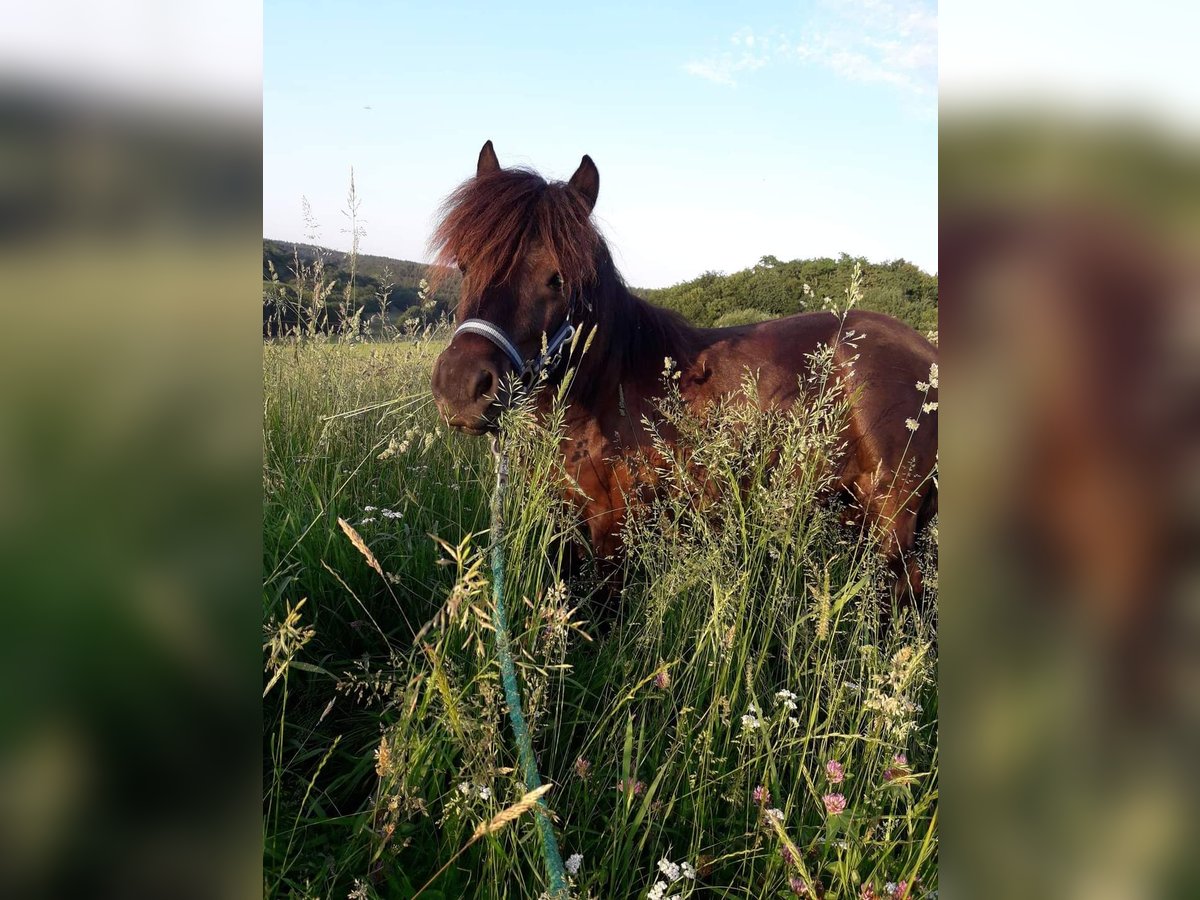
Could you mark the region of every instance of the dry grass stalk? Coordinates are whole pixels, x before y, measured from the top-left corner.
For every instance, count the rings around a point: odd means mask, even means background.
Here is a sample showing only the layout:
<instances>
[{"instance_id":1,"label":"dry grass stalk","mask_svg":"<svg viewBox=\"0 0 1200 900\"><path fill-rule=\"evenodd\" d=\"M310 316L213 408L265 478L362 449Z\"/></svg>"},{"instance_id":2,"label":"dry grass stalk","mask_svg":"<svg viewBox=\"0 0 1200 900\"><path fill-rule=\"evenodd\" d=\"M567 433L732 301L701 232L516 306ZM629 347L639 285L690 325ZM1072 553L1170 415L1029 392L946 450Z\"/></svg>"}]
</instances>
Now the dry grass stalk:
<instances>
[{"instance_id":1,"label":"dry grass stalk","mask_svg":"<svg viewBox=\"0 0 1200 900\"><path fill-rule=\"evenodd\" d=\"M344 519L339 517L338 522L343 532L347 535L351 542L360 552L364 557L371 568L375 570L380 576L386 578L382 569L379 563L371 551L357 531Z\"/></svg>"},{"instance_id":2,"label":"dry grass stalk","mask_svg":"<svg viewBox=\"0 0 1200 900\"><path fill-rule=\"evenodd\" d=\"M525 794L517 803L503 810L490 820L479 824L475 830L472 837L473 841L485 835L499 831L535 807L541 798L552 788L553 784L547 783Z\"/></svg>"}]
</instances>

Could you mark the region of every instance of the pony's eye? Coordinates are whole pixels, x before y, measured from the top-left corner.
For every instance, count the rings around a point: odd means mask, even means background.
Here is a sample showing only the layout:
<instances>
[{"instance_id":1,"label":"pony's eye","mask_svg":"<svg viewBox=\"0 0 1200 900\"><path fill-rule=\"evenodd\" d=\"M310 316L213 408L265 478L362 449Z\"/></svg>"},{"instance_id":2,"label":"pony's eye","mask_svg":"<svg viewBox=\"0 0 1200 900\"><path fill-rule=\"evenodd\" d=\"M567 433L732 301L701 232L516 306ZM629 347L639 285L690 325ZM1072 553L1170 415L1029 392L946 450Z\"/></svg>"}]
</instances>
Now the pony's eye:
<instances>
[{"instance_id":1,"label":"pony's eye","mask_svg":"<svg viewBox=\"0 0 1200 900\"><path fill-rule=\"evenodd\" d=\"M563 283L563 279L559 273L555 272L551 276L548 282L548 286L557 290L561 290Z\"/></svg>"}]
</instances>

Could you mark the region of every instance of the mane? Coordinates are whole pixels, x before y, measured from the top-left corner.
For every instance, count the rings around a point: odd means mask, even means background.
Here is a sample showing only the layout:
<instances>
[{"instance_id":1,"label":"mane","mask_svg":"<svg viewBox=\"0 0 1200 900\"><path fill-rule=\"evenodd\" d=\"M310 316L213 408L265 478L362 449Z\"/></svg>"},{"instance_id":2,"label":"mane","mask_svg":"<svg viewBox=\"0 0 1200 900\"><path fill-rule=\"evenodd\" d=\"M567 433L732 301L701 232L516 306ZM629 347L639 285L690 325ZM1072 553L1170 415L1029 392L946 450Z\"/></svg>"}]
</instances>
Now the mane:
<instances>
[{"instance_id":1,"label":"mane","mask_svg":"<svg viewBox=\"0 0 1200 900\"><path fill-rule=\"evenodd\" d=\"M590 374L581 380L586 393L598 391L629 375L657 377L668 354L679 361L689 355L695 331L679 314L650 304L630 293L614 263L605 241L591 221L590 211L582 198L564 182L549 182L532 170L511 167L465 181L445 200L429 247L434 257L428 278L435 290L454 266L465 260L470 264L463 277L462 296L471 315L470 303L490 285L506 281L517 263L536 241L551 256L569 291L579 291L583 300L576 324L597 327L596 340L581 364Z\"/></svg>"},{"instance_id":2,"label":"mane","mask_svg":"<svg viewBox=\"0 0 1200 900\"><path fill-rule=\"evenodd\" d=\"M465 181L445 200L429 247L434 254L431 282L435 288L449 269L465 260L471 265L464 275L464 297L480 294L487 286L507 280L516 264L538 241L550 255L568 289L585 289L595 282L597 255L604 242L590 221L588 209L582 197L562 182L548 182L534 171L512 167Z\"/></svg>"}]
</instances>

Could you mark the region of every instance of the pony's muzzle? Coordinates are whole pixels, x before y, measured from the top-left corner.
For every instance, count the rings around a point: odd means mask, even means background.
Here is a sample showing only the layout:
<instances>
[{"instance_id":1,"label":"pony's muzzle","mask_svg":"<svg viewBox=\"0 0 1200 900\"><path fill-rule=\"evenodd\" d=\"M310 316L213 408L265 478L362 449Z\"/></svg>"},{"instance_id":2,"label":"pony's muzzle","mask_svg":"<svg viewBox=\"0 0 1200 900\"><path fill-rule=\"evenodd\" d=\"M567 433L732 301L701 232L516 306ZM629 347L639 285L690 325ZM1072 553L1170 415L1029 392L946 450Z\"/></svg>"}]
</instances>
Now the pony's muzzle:
<instances>
[{"instance_id":1,"label":"pony's muzzle","mask_svg":"<svg viewBox=\"0 0 1200 900\"><path fill-rule=\"evenodd\" d=\"M481 434L494 429L499 408L497 398L506 361L498 360L489 343L481 338L477 339L485 346L476 347L471 335L464 335L462 340L453 341L438 357L434 364L432 378L432 392L443 419L452 427L474 434Z\"/></svg>"}]
</instances>

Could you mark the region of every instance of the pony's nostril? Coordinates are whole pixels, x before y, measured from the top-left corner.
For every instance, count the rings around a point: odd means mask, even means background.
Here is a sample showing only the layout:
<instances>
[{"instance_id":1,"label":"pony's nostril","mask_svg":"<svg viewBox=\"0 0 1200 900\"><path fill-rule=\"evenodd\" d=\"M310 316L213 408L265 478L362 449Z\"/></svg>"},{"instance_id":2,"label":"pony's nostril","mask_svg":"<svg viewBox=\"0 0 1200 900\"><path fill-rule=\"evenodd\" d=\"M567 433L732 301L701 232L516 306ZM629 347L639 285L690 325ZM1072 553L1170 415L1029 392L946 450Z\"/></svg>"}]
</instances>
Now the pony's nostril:
<instances>
[{"instance_id":1,"label":"pony's nostril","mask_svg":"<svg viewBox=\"0 0 1200 900\"><path fill-rule=\"evenodd\" d=\"M480 400L492 392L495 380L493 373L490 369L482 369L477 375L474 388L474 400Z\"/></svg>"}]
</instances>

